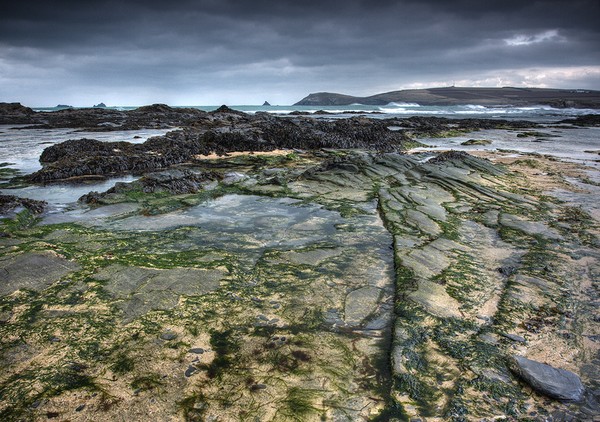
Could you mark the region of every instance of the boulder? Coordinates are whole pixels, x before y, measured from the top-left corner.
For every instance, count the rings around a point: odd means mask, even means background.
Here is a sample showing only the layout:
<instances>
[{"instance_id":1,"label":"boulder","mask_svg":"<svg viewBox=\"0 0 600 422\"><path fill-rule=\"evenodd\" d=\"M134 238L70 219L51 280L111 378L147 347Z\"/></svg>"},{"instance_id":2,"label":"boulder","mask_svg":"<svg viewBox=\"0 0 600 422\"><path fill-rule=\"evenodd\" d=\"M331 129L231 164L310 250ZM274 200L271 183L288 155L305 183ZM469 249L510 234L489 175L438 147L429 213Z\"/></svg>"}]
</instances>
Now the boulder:
<instances>
[{"instance_id":1,"label":"boulder","mask_svg":"<svg viewBox=\"0 0 600 422\"><path fill-rule=\"evenodd\" d=\"M562 369L555 368L549 365L525 358L514 354L511 359L511 369L534 389L540 393L552 398L568 401L580 401L583 397L585 389L578 375L570 371Z\"/></svg>"}]
</instances>

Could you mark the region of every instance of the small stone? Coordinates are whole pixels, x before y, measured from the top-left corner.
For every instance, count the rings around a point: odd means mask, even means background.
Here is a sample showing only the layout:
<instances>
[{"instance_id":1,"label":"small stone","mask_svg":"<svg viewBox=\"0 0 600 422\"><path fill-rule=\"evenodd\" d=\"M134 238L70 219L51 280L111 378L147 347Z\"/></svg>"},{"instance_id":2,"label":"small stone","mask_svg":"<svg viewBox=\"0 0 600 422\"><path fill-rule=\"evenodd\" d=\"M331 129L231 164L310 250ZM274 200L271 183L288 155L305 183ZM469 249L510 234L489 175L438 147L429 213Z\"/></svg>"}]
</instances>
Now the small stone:
<instances>
[{"instance_id":1,"label":"small stone","mask_svg":"<svg viewBox=\"0 0 600 422\"><path fill-rule=\"evenodd\" d=\"M250 388L251 391L254 391L263 390L267 388L267 385L263 384L253 384Z\"/></svg>"},{"instance_id":2,"label":"small stone","mask_svg":"<svg viewBox=\"0 0 600 422\"><path fill-rule=\"evenodd\" d=\"M508 277L516 272L516 268L511 266L504 266L506 267L501 267L497 268L497 271L501 274L507 277Z\"/></svg>"},{"instance_id":3,"label":"small stone","mask_svg":"<svg viewBox=\"0 0 600 422\"><path fill-rule=\"evenodd\" d=\"M173 332L169 331L167 331L162 334L161 333L160 339L164 340L169 341L173 340L177 338L177 334Z\"/></svg>"},{"instance_id":4,"label":"small stone","mask_svg":"<svg viewBox=\"0 0 600 422\"><path fill-rule=\"evenodd\" d=\"M515 334L511 334L503 333L501 335L506 338L516 342L522 343L526 343L526 339L523 337Z\"/></svg>"},{"instance_id":5,"label":"small stone","mask_svg":"<svg viewBox=\"0 0 600 422\"><path fill-rule=\"evenodd\" d=\"M184 374L186 378L188 378L192 376L192 375L198 371L199 370L195 367L191 365L190 364Z\"/></svg>"},{"instance_id":6,"label":"small stone","mask_svg":"<svg viewBox=\"0 0 600 422\"><path fill-rule=\"evenodd\" d=\"M41 404L41 400L37 400L33 402L30 406L30 408L34 409L38 408Z\"/></svg>"},{"instance_id":7,"label":"small stone","mask_svg":"<svg viewBox=\"0 0 600 422\"><path fill-rule=\"evenodd\" d=\"M189 353L198 354L202 354L206 351L202 348L192 348L188 350Z\"/></svg>"},{"instance_id":8,"label":"small stone","mask_svg":"<svg viewBox=\"0 0 600 422\"><path fill-rule=\"evenodd\" d=\"M79 405L75 410L75 411L79 412L83 410L85 408L85 404L81 404L83 405Z\"/></svg>"}]
</instances>

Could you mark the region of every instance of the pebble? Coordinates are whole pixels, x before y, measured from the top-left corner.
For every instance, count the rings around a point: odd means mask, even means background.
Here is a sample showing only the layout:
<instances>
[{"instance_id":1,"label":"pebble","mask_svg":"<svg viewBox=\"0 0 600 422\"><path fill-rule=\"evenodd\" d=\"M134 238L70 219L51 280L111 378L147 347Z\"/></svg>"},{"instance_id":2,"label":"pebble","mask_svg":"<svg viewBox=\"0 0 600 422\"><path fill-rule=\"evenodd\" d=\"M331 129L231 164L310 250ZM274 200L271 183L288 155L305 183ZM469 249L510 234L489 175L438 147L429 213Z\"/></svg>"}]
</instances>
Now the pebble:
<instances>
[{"instance_id":1,"label":"pebble","mask_svg":"<svg viewBox=\"0 0 600 422\"><path fill-rule=\"evenodd\" d=\"M169 331L167 331L162 334L161 333L160 339L168 341L173 340L177 338L177 334L173 332Z\"/></svg>"},{"instance_id":2,"label":"pebble","mask_svg":"<svg viewBox=\"0 0 600 422\"><path fill-rule=\"evenodd\" d=\"M263 390L267 388L267 385L263 384L253 384L250 388L251 391L254 391Z\"/></svg>"},{"instance_id":3,"label":"pebble","mask_svg":"<svg viewBox=\"0 0 600 422\"><path fill-rule=\"evenodd\" d=\"M189 353L198 354L202 354L206 351L202 348L192 348L188 350Z\"/></svg>"},{"instance_id":4,"label":"pebble","mask_svg":"<svg viewBox=\"0 0 600 422\"><path fill-rule=\"evenodd\" d=\"M184 374L186 378L188 378L192 376L192 375L198 371L199 370L195 367L191 365L190 364Z\"/></svg>"},{"instance_id":5,"label":"pebble","mask_svg":"<svg viewBox=\"0 0 600 422\"><path fill-rule=\"evenodd\" d=\"M526 339L523 337L515 334L511 334L503 333L501 335L506 338L516 342L525 343L526 343Z\"/></svg>"},{"instance_id":6,"label":"pebble","mask_svg":"<svg viewBox=\"0 0 600 422\"><path fill-rule=\"evenodd\" d=\"M79 406L74 410L78 412L79 412L83 410L85 408L85 404L83 404Z\"/></svg>"}]
</instances>

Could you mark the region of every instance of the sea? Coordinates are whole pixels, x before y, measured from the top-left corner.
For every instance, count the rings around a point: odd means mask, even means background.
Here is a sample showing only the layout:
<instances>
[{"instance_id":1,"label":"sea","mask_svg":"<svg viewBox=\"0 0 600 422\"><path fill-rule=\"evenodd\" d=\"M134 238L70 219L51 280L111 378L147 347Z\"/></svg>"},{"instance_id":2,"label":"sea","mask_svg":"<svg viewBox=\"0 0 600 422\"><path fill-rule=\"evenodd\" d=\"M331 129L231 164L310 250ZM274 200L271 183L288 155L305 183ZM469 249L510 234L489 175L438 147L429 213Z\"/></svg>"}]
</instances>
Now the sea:
<instances>
[{"instance_id":1,"label":"sea","mask_svg":"<svg viewBox=\"0 0 600 422\"><path fill-rule=\"evenodd\" d=\"M384 106L351 105L347 106L257 106L245 105L228 107L248 113L264 112L285 116L293 112L313 113L322 111L327 113L314 114L314 118L333 119L349 118L358 115L376 119L418 116L433 116L451 118L487 118L513 120L525 120L547 125L548 136L541 139L536 137L524 138L517 137L517 132L501 130L483 131L446 138L418 139L427 146L417 151L424 153L445 149L461 149L510 150L518 154L538 153L552 155L559 159L577 162L590 168L589 178L600 185L600 128L577 128L556 126L557 121L587 114L600 114L600 110L588 109L558 109L545 106L519 107L487 107L471 105L443 107L439 106L424 106L408 103L391 103ZM123 141L141 143L150 137L163 135L173 129L99 132L87 132L74 129L33 129L17 125L0 125L0 193L48 201L52 210L59 211L75 206L80 196L91 191L104 191L118 182L129 182L135 180L134 175L77 184L71 183L65 184L55 183L44 186L40 185L9 188L10 179L16 175L20 176L32 173L41 168L39 157L44 149L51 145L71 139L91 138L103 141ZM466 147L460 144L471 138L492 140L491 145ZM191 106L206 111L212 111L220 106ZM61 108L37 108L36 111L55 111ZM137 107L107 107L120 110L131 110Z\"/></svg>"},{"instance_id":2,"label":"sea","mask_svg":"<svg viewBox=\"0 0 600 422\"><path fill-rule=\"evenodd\" d=\"M434 116L452 118L494 118L516 120L527 120L539 122L552 121L564 115L565 118L588 114L600 114L600 109L553 108L548 106L508 107L488 107L477 105L445 106L425 106L414 103L391 103L381 106L355 104L343 106L313 106L281 105L264 106L252 105L226 105L232 109L252 114L258 112L265 112L280 115L285 115L295 112L315 113L322 111L329 113L322 115L328 118L342 118L357 114L364 114L374 118L406 117L415 116ZM217 109L220 105L210 106L174 106L174 108L182 107L211 111ZM114 106L107 109L124 110L133 110L138 106ZM53 108L33 108L37 111L55 111L63 108L51 107Z\"/></svg>"}]
</instances>

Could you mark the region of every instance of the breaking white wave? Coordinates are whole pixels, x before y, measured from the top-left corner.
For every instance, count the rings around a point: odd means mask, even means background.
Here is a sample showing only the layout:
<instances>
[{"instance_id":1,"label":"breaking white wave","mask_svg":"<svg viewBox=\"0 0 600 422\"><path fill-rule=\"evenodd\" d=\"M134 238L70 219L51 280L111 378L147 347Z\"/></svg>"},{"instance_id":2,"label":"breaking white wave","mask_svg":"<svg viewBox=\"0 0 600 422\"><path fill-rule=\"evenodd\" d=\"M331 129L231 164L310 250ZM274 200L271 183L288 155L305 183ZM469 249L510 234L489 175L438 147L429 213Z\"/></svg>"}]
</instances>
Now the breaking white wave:
<instances>
[{"instance_id":1,"label":"breaking white wave","mask_svg":"<svg viewBox=\"0 0 600 422\"><path fill-rule=\"evenodd\" d=\"M403 108L408 107L421 107L421 105L417 103L411 103L399 102L401 103L395 102L391 102L387 104L386 107L399 107Z\"/></svg>"}]
</instances>

